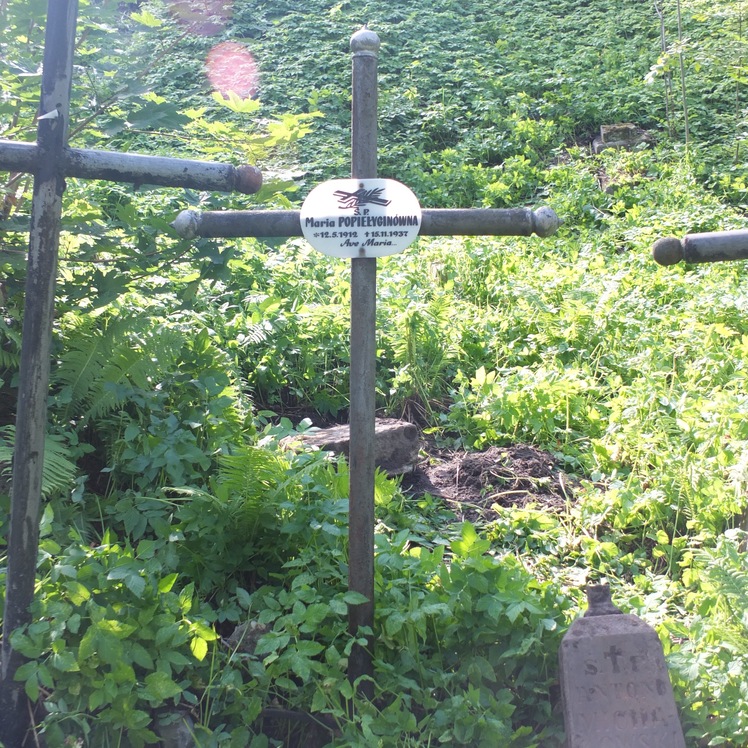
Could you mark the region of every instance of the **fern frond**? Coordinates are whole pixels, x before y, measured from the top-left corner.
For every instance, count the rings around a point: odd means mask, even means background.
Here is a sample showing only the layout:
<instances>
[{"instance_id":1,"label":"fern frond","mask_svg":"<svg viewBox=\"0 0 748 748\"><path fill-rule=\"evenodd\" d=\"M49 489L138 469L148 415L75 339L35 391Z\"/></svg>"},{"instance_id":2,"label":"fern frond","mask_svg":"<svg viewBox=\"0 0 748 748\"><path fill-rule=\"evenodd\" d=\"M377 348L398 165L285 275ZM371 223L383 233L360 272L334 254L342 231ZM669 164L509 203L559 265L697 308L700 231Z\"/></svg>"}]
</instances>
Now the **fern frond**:
<instances>
[{"instance_id":1,"label":"fern frond","mask_svg":"<svg viewBox=\"0 0 748 748\"><path fill-rule=\"evenodd\" d=\"M21 335L20 327L9 324L0 316L0 368L4 369L17 370L20 365Z\"/></svg>"},{"instance_id":2,"label":"fern frond","mask_svg":"<svg viewBox=\"0 0 748 748\"><path fill-rule=\"evenodd\" d=\"M90 390L87 408L83 415L86 420L99 418L115 409L125 401L132 387L148 390L154 387L161 373L172 365L184 341L182 334L178 331L168 328L162 328L154 334L135 340L126 337L122 340L114 341L107 358Z\"/></svg>"},{"instance_id":3,"label":"fern frond","mask_svg":"<svg viewBox=\"0 0 748 748\"><path fill-rule=\"evenodd\" d=\"M17 370L20 366L20 354L13 352L4 350L0 347L0 369Z\"/></svg>"},{"instance_id":4,"label":"fern frond","mask_svg":"<svg viewBox=\"0 0 748 748\"><path fill-rule=\"evenodd\" d=\"M239 495L247 501L253 503L257 501L284 481L289 465L287 461L275 453L260 447L244 446L238 453L222 456L219 460L220 471L219 482L225 490Z\"/></svg>"},{"instance_id":5,"label":"fern frond","mask_svg":"<svg viewBox=\"0 0 748 748\"><path fill-rule=\"evenodd\" d=\"M251 540L262 523L267 520L276 521L279 501L285 497L279 489L287 481L289 464L278 454L260 447L244 446L238 453L222 456L219 460L219 472L218 483L222 493L227 496L228 509L232 516L234 525L242 536Z\"/></svg>"},{"instance_id":6,"label":"fern frond","mask_svg":"<svg viewBox=\"0 0 748 748\"><path fill-rule=\"evenodd\" d=\"M739 544L745 541L744 537L730 537L722 536L715 548L699 550L695 555L695 560L707 584L713 589L716 605L726 610L734 622L742 626L742 636L748 629L748 622L743 611L748 610L748 556L740 549Z\"/></svg>"},{"instance_id":7,"label":"fern frond","mask_svg":"<svg viewBox=\"0 0 748 748\"><path fill-rule=\"evenodd\" d=\"M268 331L266 323L262 322L256 324L252 324L244 331L242 341L241 341L243 345L253 344L257 345L263 343L268 337Z\"/></svg>"},{"instance_id":8,"label":"fern frond","mask_svg":"<svg viewBox=\"0 0 748 748\"><path fill-rule=\"evenodd\" d=\"M45 438L44 457L42 477L42 495L46 497L67 489L71 486L76 476L77 466L69 458L70 450L67 444L58 437L47 435ZM12 471L11 466L14 447L15 431L15 426L6 426L0 430L0 476L12 478Z\"/></svg>"},{"instance_id":9,"label":"fern frond","mask_svg":"<svg viewBox=\"0 0 748 748\"><path fill-rule=\"evenodd\" d=\"M53 384L61 386L68 402L66 415L80 417L85 421L106 415L124 402L132 387L151 389L158 380L160 374L172 366L185 340L183 331L162 325L146 330L138 330L132 318L117 320L101 329L94 329L90 326L81 326L68 341L68 345L53 376Z\"/></svg>"},{"instance_id":10,"label":"fern frond","mask_svg":"<svg viewBox=\"0 0 748 748\"><path fill-rule=\"evenodd\" d=\"M70 404L69 409L76 410L88 397L96 377L99 376L105 359L105 342L103 336L99 334L95 334L87 338L76 340L61 358L59 368L53 373L53 384L62 386L66 399Z\"/></svg>"},{"instance_id":11,"label":"fern frond","mask_svg":"<svg viewBox=\"0 0 748 748\"><path fill-rule=\"evenodd\" d=\"M53 387L59 387L62 391L63 397L68 403L66 416L77 415L86 408L93 388L111 351L113 341L122 335L122 325L112 321L88 317L76 318L76 323L67 333L64 353L60 356L58 365L51 375L51 383Z\"/></svg>"}]
</instances>

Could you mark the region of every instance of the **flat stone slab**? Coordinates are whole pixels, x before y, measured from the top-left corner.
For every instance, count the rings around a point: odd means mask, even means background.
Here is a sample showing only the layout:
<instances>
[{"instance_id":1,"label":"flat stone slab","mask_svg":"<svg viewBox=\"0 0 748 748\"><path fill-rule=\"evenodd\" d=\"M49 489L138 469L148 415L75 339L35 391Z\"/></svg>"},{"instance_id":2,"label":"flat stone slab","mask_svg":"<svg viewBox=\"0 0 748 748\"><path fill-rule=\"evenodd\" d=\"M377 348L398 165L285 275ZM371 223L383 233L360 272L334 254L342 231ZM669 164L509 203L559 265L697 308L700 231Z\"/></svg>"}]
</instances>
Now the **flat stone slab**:
<instances>
[{"instance_id":1,"label":"flat stone slab","mask_svg":"<svg viewBox=\"0 0 748 748\"><path fill-rule=\"evenodd\" d=\"M593 140L592 147L594 153L597 154L607 148L631 149L642 143L652 143L652 136L644 130L631 123L619 123L611 125L601 125L600 131L600 135Z\"/></svg>"},{"instance_id":2,"label":"flat stone slab","mask_svg":"<svg viewBox=\"0 0 748 748\"><path fill-rule=\"evenodd\" d=\"M390 475L400 474L412 471L417 462L421 445L419 429L411 423L395 419L375 419L375 465ZM323 429L318 429L297 435L284 441L286 445L296 443L348 456L350 449L350 425L341 425Z\"/></svg>"},{"instance_id":3,"label":"flat stone slab","mask_svg":"<svg viewBox=\"0 0 748 748\"><path fill-rule=\"evenodd\" d=\"M568 748L686 748L660 641L655 630L636 616L618 612L602 614L591 610L589 615L575 621L564 638L559 653L564 716Z\"/></svg>"}]
</instances>

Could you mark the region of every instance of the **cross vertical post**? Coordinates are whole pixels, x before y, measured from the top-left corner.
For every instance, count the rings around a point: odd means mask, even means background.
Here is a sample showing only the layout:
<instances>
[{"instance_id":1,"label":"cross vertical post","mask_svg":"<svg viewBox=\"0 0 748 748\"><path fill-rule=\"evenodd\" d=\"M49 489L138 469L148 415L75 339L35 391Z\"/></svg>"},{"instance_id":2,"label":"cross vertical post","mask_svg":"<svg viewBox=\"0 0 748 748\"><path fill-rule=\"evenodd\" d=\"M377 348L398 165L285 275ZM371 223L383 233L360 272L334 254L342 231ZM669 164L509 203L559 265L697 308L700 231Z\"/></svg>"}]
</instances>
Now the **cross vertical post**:
<instances>
[{"instance_id":1,"label":"cross vertical post","mask_svg":"<svg viewBox=\"0 0 748 748\"><path fill-rule=\"evenodd\" d=\"M349 589L367 597L367 602L349 606L349 631L355 637L360 626L373 630L374 614L374 522L376 331L376 258L363 256L351 259L350 397L349 560ZM377 34L365 27L351 37L352 65L352 141L351 176L357 180L377 177L377 58L380 42ZM350 682L354 683L363 676L373 678L372 649L374 641L370 633L366 647L356 644L351 651L348 674ZM371 698L373 694L373 680L360 683L361 692Z\"/></svg>"},{"instance_id":2,"label":"cross vertical post","mask_svg":"<svg viewBox=\"0 0 748 748\"><path fill-rule=\"evenodd\" d=\"M7 569L0 678L0 738L10 747L20 746L30 722L22 684L15 682L14 675L24 658L11 647L10 633L29 621L35 583L36 559L38 548L42 470L46 427L51 338L54 308L62 198L65 186L61 163L66 142L78 0L49 0L42 79L41 112L57 116L39 119L37 137L39 164L34 183L22 336L24 341L34 341L34 345L22 344L14 454Z\"/></svg>"}]
</instances>

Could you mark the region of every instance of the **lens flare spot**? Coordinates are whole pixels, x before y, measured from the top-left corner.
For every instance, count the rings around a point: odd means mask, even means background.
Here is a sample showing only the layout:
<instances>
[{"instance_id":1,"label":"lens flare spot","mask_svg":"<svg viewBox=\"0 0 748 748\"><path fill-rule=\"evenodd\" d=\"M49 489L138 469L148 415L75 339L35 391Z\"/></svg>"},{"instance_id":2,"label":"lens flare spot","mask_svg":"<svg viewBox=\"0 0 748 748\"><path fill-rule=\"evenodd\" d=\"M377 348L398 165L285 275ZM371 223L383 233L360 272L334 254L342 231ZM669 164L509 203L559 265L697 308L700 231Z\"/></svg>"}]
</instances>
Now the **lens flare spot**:
<instances>
[{"instance_id":1,"label":"lens flare spot","mask_svg":"<svg viewBox=\"0 0 748 748\"><path fill-rule=\"evenodd\" d=\"M224 42L215 46L209 53L206 60L207 75L212 87L226 97L231 92L244 99L254 96L258 89L258 67L251 53L241 44L237 42Z\"/></svg>"},{"instance_id":2,"label":"lens flare spot","mask_svg":"<svg viewBox=\"0 0 748 748\"><path fill-rule=\"evenodd\" d=\"M204 36L214 36L222 32L232 15L233 9L233 0L173 0L170 4L172 13L181 25L186 27L192 33Z\"/></svg>"}]
</instances>

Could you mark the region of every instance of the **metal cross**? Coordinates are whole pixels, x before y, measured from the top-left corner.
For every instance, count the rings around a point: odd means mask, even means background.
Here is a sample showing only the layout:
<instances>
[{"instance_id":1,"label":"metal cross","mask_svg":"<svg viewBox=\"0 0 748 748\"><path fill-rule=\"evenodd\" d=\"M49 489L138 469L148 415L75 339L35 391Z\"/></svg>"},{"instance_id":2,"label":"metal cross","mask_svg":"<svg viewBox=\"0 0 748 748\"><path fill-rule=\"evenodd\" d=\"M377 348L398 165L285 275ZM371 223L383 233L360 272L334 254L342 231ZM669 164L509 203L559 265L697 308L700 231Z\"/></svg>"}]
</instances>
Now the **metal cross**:
<instances>
[{"instance_id":1,"label":"metal cross","mask_svg":"<svg viewBox=\"0 0 748 748\"><path fill-rule=\"evenodd\" d=\"M232 165L70 148L66 145L78 0L49 0L46 29L39 119L36 144L0 140L0 170L33 173L34 182L28 258L13 469L10 522L0 676L0 740L10 747L20 745L29 722L22 683L14 682L15 672L24 659L10 647L10 634L30 620L29 607L33 598L38 546L44 437L46 429L51 332L53 318L62 199L66 176L198 189L255 193L262 185L262 175L257 167Z\"/></svg>"},{"instance_id":2,"label":"metal cross","mask_svg":"<svg viewBox=\"0 0 748 748\"><path fill-rule=\"evenodd\" d=\"M375 367L376 257L351 258L350 400L349 589L362 594L368 602L349 606L349 632L358 637L360 627L372 631L374 621L374 511ZM352 36L352 141L351 178L362 179L377 178L377 60L380 38L365 26ZM534 211L523 209L422 210L420 235L509 235L528 236L534 233L542 237L553 234L561 222L549 207ZM290 237L302 235L300 211L269 211L252 210L209 212L183 211L172 225L182 237ZM348 677L366 697L373 695L373 637L368 634L366 647L355 645L349 659Z\"/></svg>"}]
</instances>

